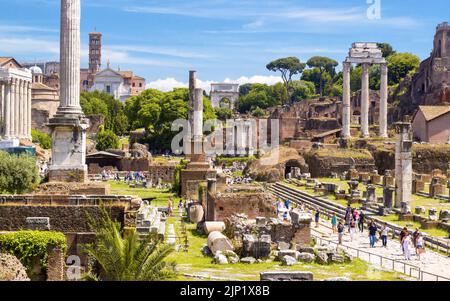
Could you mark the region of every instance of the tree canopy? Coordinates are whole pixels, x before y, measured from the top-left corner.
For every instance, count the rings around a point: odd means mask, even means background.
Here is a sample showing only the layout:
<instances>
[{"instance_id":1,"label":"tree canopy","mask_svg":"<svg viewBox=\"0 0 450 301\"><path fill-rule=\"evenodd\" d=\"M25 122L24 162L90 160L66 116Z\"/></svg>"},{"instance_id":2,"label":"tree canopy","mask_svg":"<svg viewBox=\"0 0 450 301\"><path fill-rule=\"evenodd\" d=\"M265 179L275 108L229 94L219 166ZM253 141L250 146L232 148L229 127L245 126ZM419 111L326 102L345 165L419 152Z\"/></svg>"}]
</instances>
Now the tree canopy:
<instances>
[{"instance_id":1,"label":"tree canopy","mask_svg":"<svg viewBox=\"0 0 450 301\"><path fill-rule=\"evenodd\" d=\"M172 122L178 119L182 119L187 120L188 114L189 90L185 88L179 88L169 92L162 92L154 89L150 89L143 92L138 96L134 96L127 99L125 106L125 113L129 120L132 121L130 128L134 130L141 128L145 128L148 134L147 141L150 145L154 145L158 150L167 150L171 148L171 142L173 138L177 133L172 132ZM204 120L216 119L216 115L209 99L206 97L203 98L204 112Z\"/></svg>"},{"instance_id":2,"label":"tree canopy","mask_svg":"<svg viewBox=\"0 0 450 301\"><path fill-rule=\"evenodd\" d=\"M113 131L117 135L124 135L128 130L129 126L127 117L124 111L124 105L121 101L116 99L112 96L103 92L96 91L92 92L82 92L80 98L80 103L84 113L88 116L95 115L102 115L105 119L105 129Z\"/></svg>"},{"instance_id":3,"label":"tree canopy","mask_svg":"<svg viewBox=\"0 0 450 301\"><path fill-rule=\"evenodd\" d=\"M266 66L267 69L274 72L280 72L287 92L287 101L291 102L293 101L291 97L292 95L292 86L293 76L301 74L305 68L307 64L301 62L298 58L294 57L287 57L285 58L281 58L271 62Z\"/></svg>"},{"instance_id":4,"label":"tree canopy","mask_svg":"<svg viewBox=\"0 0 450 301\"><path fill-rule=\"evenodd\" d=\"M335 69L338 65L338 62L330 58L326 57L318 56L316 56L311 58L307 61L307 65L311 68L314 68L318 74L319 88L319 93L322 98L323 94L324 80L325 74L328 75L330 81L336 74Z\"/></svg>"}]
</instances>

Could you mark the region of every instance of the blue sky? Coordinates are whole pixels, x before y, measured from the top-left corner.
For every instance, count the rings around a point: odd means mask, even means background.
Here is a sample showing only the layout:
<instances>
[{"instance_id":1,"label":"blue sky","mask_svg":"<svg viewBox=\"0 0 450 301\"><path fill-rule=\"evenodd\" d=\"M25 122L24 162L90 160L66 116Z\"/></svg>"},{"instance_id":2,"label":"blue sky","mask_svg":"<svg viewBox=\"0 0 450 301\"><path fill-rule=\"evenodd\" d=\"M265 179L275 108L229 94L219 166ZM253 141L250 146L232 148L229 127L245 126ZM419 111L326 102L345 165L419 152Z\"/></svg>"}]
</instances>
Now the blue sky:
<instances>
[{"instance_id":1,"label":"blue sky","mask_svg":"<svg viewBox=\"0 0 450 301\"><path fill-rule=\"evenodd\" d=\"M103 33L104 55L104 67L108 58L114 68L131 69L145 78L154 87L165 89L187 82L188 70L195 69L205 86L211 81L251 81L272 82L278 80L277 74L266 71L265 66L269 61L280 57L297 56L303 61L314 55L325 55L342 62L352 42L361 41L390 42L398 51L415 53L423 59L430 54L436 24L448 20L448 0L381 0L381 19L371 20L367 16L368 3L376 0L161 0L82 0L82 65L87 66L87 52L88 32L96 30ZM59 0L0 0L1 13L0 24L0 56L15 56L19 61L54 60L59 59Z\"/></svg>"}]
</instances>

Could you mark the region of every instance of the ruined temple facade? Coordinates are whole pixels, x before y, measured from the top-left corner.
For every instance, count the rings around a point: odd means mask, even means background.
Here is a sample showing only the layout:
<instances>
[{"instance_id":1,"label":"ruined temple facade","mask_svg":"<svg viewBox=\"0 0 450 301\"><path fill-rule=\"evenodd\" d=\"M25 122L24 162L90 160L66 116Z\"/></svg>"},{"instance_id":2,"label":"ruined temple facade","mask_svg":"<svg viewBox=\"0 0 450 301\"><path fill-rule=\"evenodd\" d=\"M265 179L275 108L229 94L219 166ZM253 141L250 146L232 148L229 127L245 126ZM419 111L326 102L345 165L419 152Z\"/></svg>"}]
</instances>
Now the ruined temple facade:
<instances>
[{"instance_id":1,"label":"ruined temple facade","mask_svg":"<svg viewBox=\"0 0 450 301\"><path fill-rule=\"evenodd\" d=\"M450 84L450 25L445 21L437 26L433 44L433 50L429 58L428 58L421 63L418 71L414 76L412 80L411 95L413 103L421 105L437 105L450 102L450 89L448 85Z\"/></svg>"}]
</instances>

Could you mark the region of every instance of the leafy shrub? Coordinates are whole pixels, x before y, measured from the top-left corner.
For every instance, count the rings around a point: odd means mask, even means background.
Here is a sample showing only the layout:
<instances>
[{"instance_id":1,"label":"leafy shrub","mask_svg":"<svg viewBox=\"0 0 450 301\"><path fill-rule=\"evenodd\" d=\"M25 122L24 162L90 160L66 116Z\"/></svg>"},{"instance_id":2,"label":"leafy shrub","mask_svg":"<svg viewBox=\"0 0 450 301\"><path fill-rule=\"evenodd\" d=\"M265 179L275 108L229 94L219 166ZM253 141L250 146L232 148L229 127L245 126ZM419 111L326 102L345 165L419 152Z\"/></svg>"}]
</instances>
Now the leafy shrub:
<instances>
[{"instance_id":1,"label":"leafy shrub","mask_svg":"<svg viewBox=\"0 0 450 301\"><path fill-rule=\"evenodd\" d=\"M39 260L41 267L44 268L47 266L48 258L48 247L60 247L65 252L67 248L66 238L64 234L60 232L48 231L19 231L0 235L0 251L11 254L17 257L28 270L30 272L36 259Z\"/></svg>"},{"instance_id":2,"label":"leafy shrub","mask_svg":"<svg viewBox=\"0 0 450 301\"><path fill-rule=\"evenodd\" d=\"M120 143L119 139L115 133L113 131L109 130L102 130L98 135L97 142L96 146L97 150L102 151L109 149L118 149L120 145Z\"/></svg>"},{"instance_id":3,"label":"leafy shrub","mask_svg":"<svg viewBox=\"0 0 450 301\"><path fill-rule=\"evenodd\" d=\"M5 152L0 152L0 192L4 192L14 194L21 194L32 190L38 184L40 180L38 168L36 164L35 158L28 155L12 155Z\"/></svg>"},{"instance_id":4,"label":"leafy shrub","mask_svg":"<svg viewBox=\"0 0 450 301\"><path fill-rule=\"evenodd\" d=\"M182 160L176 167L174 173L174 183L172 188L173 192L177 194L179 197L181 194L181 171L187 167L188 161L186 160Z\"/></svg>"},{"instance_id":5,"label":"leafy shrub","mask_svg":"<svg viewBox=\"0 0 450 301\"><path fill-rule=\"evenodd\" d=\"M39 144L42 148L47 149L51 149L52 145L52 139L50 135L46 133L36 130L32 130L32 139L33 143L35 143Z\"/></svg>"}]
</instances>

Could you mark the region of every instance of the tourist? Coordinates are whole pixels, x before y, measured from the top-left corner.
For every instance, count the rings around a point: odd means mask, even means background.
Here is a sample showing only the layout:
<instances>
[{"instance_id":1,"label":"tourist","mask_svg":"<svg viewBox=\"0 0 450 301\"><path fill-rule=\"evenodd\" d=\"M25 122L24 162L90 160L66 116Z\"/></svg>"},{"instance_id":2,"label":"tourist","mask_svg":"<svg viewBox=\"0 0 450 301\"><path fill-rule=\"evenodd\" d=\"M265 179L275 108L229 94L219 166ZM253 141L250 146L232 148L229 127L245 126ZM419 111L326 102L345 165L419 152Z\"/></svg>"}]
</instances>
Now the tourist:
<instances>
[{"instance_id":1,"label":"tourist","mask_svg":"<svg viewBox=\"0 0 450 301\"><path fill-rule=\"evenodd\" d=\"M403 254L404 254L406 260L411 260L411 255L410 246L411 240L409 232L407 232L405 236L402 239Z\"/></svg>"},{"instance_id":2,"label":"tourist","mask_svg":"<svg viewBox=\"0 0 450 301\"><path fill-rule=\"evenodd\" d=\"M405 226L401 231L399 237L401 248L403 253L404 251L403 243L403 239L408 233L409 235L409 232L407 228Z\"/></svg>"},{"instance_id":3,"label":"tourist","mask_svg":"<svg viewBox=\"0 0 450 301\"><path fill-rule=\"evenodd\" d=\"M285 207L285 206L281 200L279 200L277 204L277 216L280 220L281 219L283 218L283 214L285 210L284 211Z\"/></svg>"},{"instance_id":4,"label":"tourist","mask_svg":"<svg viewBox=\"0 0 450 301\"><path fill-rule=\"evenodd\" d=\"M384 223L381 230L381 238L383 247L387 248L387 242L388 230L387 223Z\"/></svg>"},{"instance_id":5,"label":"tourist","mask_svg":"<svg viewBox=\"0 0 450 301\"><path fill-rule=\"evenodd\" d=\"M179 206L179 212L181 218L183 215L183 211L184 205L182 200L180 200L179 204L178 208Z\"/></svg>"},{"instance_id":6,"label":"tourist","mask_svg":"<svg viewBox=\"0 0 450 301\"><path fill-rule=\"evenodd\" d=\"M339 223L337 227L338 235L339 244L341 245L343 240L344 232L345 227L344 226L342 222L343 221L339 221Z\"/></svg>"},{"instance_id":7,"label":"tourist","mask_svg":"<svg viewBox=\"0 0 450 301\"><path fill-rule=\"evenodd\" d=\"M320 215L320 209L317 209L315 215L315 225L316 223L315 227L317 228L319 227Z\"/></svg>"},{"instance_id":8,"label":"tourist","mask_svg":"<svg viewBox=\"0 0 450 301\"><path fill-rule=\"evenodd\" d=\"M359 224L360 214L358 210L356 208L353 213L353 218L357 224Z\"/></svg>"},{"instance_id":9,"label":"tourist","mask_svg":"<svg viewBox=\"0 0 450 301\"><path fill-rule=\"evenodd\" d=\"M337 218L335 213L334 213L331 220L333 234L336 234L337 232Z\"/></svg>"},{"instance_id":10,"label":"tourist","mask_svg":"<svg viewBox=\"0 0 450 301\"><path fill-rule=\"evenodd\" d=\"M364 231L365 215L363 211L361 211L359 217L358 224L358 228L361 233L365 232Z\"/></svg>"},{"instance_id":11,"label":"tourist","mask_svg":"<svg viewBox=\"0 0 450 301\"><path fill-rule=\"evenodd\" d=\"M418 256L418 260L421 260L421 254L425 252L424 246L424 242L422 234L419 232L416 238L416 243L415 247L417 256Z\"/></svg>"},{"instance_id":12,"label":"tourist","mask_svg":"<svg viewBox=\"0 0 450 301\"><path fill-rule=\"evenodd\" d=\"M369 229L369 233L370 247L374 249L376 241L377 227L373 221L371 221L370 224Z\"/></svg>"},{"instance_id":13,"label":"tourist","mask_svg":"<svg viewBox=\"0 0 450 301\"><path fill-rule=\"evenodd\" d=\"M350 223L350 227L349 225L350 231L350 237L352 242L353 242L355 231L356 233L356 224L355 219L352 219Z\"/></svg>"},{"instance_id":14,"label":"tourist","mask_svg":"<svg viewBox=\"0 0 450 301\"><path fill-rule=\"evenodd\" d=\"M351 215L352 209L350 204L348 204L344 218L345 220L345 225L348 225L350 221L350 217Z\"/></svg>"},{"instance_id":15,"label":"tourist","mask_svg":"<svg viewBox=\"0 0 450 301\"><path fill-rule=\"evenodd\" d=\"M419 228L416 228L412 235L412 240L414 248L417 250L416 245L417 241L417 237L420 235Z\"/></svg>"},{"instance_id":16,"label":"tourist","mask_svg":"<svg viewBox=\"0 0 450 301\"><path fill-rule=\"evenodd\" d=\"M172 216L173 212L173 203L172 198L169 198L168 203L168 212L169 216Z\"/></svg>"}]
</instances>

